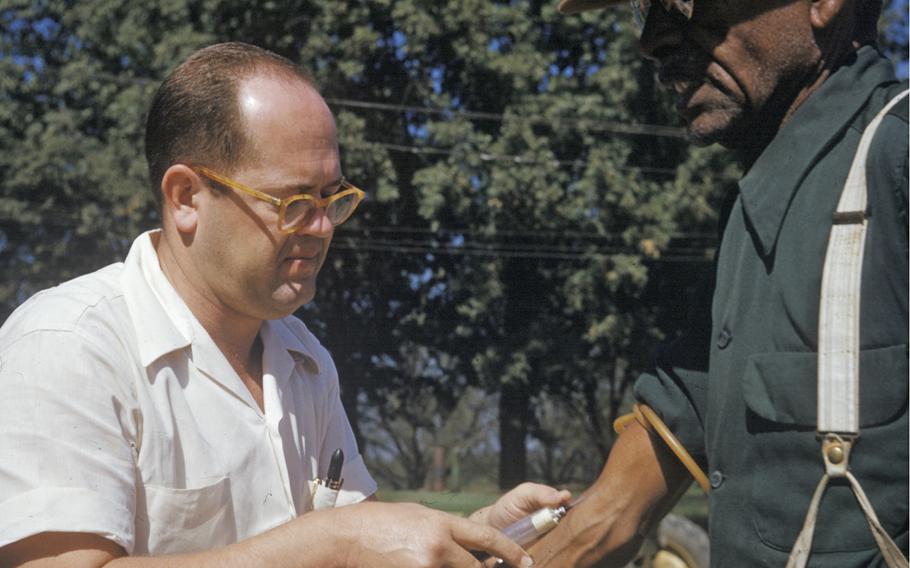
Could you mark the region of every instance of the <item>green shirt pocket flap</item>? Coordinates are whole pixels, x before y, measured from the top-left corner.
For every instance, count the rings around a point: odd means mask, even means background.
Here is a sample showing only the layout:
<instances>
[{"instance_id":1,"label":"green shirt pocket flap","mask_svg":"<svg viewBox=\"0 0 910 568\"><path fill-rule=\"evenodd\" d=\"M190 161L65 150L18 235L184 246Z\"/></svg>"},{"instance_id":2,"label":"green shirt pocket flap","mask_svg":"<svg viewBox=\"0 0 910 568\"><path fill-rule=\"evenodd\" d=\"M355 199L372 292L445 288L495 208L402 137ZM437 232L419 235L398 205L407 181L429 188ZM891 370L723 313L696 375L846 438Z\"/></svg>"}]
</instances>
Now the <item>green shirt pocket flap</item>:
<instances>
[{"instance_id":1,"label":"green shirt pocket flap","mask_svg":"<svg viewBox=\"0 0 910 568\"><path fill-rule=\"evenodd\" d=\"M749 357L744 377L743 394L746 406L755 414L769 421L781 424L811 427L816 426L817 406L817 354L809 352L758 353ZM888 347L862 350L860 354L860 426L867 427L887 423L897 416L906 405L908 390L908 349L906 344Z\"/></svg>"}]
</instances>

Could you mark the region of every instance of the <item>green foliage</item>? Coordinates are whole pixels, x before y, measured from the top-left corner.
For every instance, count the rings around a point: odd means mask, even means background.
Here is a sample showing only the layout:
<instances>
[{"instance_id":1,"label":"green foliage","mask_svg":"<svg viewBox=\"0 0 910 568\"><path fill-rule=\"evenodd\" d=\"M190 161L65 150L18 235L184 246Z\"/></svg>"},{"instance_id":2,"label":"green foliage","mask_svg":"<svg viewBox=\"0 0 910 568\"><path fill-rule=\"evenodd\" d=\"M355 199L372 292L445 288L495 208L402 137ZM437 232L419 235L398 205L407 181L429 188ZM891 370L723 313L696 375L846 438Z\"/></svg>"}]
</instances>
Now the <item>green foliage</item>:
<instances>
[{"instance_id":1,"label":"green foliage","mask_svg":"<svg viewBox=\"0 0 910 568\"><path fill-rule=\"evenodd\" d=\"M419 486L425 476L431 446L442 444L457 452L496 441L486 421L480 437L463 436L455 425L484 413L464 410L470 387L500 398L502 439L510 439L501 479L506 485L524 476L524 441L533 436L532 470L545 477L555 474L534 460L575 458L593 478L613 438L609 426L654 341L673 333L694 277L707 269L710 251L703 236L711 233L719 197L738 175L727 154L688 147L651 66L637 55L631 21L624 11L604 11L564 18L550 0L432 2L416 0L307 1L161 0L139 3L122 0L3 1L0 14L0 319L35 291L123 257L132 237L157 223L143 158L144 114L156 85L175 65L199 47L218 41L244 40L288 56L313 71L337 117L345 175L370 193L358 214L336 234L316 300L300 314L332 350L339 368L345 404L370 461L402 486ZM574 416L560 422L545 407ZM558 423L575 424L583 435L557 427Z\"/></svg>"},{"instance_id":2,"label":"green foliage","mask_svg":"<svg viewBox=\"0 0 910 568\"><path fill-rule=\"evenodd\" d=\"M419 503L431 508L463 516L467 516L479 509L492 504L500 496L496 493L490 492L444 492L401 490L393 490L391 491L383 491L378 495L382 501L393 502L404 502Z\"/></svg>"}]
</instances>

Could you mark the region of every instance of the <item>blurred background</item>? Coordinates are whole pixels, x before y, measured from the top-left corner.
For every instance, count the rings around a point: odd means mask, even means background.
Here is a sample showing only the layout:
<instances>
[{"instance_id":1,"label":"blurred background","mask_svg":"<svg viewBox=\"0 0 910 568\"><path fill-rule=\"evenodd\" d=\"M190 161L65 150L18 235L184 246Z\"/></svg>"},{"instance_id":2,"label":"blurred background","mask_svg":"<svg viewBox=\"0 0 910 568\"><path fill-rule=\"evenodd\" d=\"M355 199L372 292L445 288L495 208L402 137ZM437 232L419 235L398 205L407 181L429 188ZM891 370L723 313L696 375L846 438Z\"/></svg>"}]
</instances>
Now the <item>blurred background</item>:
<instances>
[{"instance_id":1,"label":"blurred background","mask_svg":"<svg viewBox=\"0 0 910 568\"><path fill-rule=\"evenodd\" d=\"M346 408L382 498L419 500L450 510L472 510L526 478L579 490L594 480L613 442L612 420L627 410L630 387L657 343L673 338L685 323L687 301L710 270L721 194L735 189L740 169L723 149L691 147L651 64L639 58L632 16L624 8L566 17L556 13L556 0L364 1L107 0L0 1L0 321L34 292L123 258L134 236L158 223L147 181L142 142L145 110L160 80L195 49L220 41L245 41L276 51L311 70L337 117L345 176L370 193L358 213L336 233L315 301L298 314L331 351L338 367ZM881 27L881 46L907 76L907 2L887 4ZM688 514L706 524L705 510L694 504Z\"/></svg>"}]
</instances>

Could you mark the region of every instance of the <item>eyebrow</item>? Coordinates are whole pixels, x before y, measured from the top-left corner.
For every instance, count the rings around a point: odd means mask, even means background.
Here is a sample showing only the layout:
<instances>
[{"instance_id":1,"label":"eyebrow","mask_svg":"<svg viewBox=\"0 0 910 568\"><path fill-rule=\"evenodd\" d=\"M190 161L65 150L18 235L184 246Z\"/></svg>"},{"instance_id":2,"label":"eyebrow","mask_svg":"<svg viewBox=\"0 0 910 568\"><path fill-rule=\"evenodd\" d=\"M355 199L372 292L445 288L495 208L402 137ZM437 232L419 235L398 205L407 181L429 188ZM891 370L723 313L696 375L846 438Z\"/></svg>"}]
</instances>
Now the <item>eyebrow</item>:
<instances>
[{"instance_id":1,"label":"eyebrow","mask_svg":"<svg viewBox=\"0 0 910 568\"><path fill-rule=\"evenodd\" d=\"M265 186L264 189L282 194L292 194L290 195L309 193L317 190L316 186L301 184L290 184L286 185ZM340 185L345 178L342 175L318 189L328 188Z\"/></svg>"}]
</instances>

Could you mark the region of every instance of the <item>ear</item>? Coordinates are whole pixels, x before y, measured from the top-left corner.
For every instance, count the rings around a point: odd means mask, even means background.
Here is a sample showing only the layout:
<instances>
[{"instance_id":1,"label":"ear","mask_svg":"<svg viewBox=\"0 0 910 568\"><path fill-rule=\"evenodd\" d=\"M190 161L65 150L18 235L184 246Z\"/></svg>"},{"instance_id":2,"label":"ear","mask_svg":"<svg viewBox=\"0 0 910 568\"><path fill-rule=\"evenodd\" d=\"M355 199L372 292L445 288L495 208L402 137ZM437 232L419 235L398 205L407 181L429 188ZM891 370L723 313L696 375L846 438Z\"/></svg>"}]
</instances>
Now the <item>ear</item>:
<instances>
[{"instance_id":1,"label":"ear","mask_svg":"<svg viewBox=\"0 0 910 568\"><path fill-rule=\"evenodd\" d=\"M195 231L198 221L198 213L197 209L199 204L198 195L202 190L202 181L192 169L183 164L177 164L170 167L162 177L161 188L163 200L163 217L173 219L176 228L180 233L189 234Z\"/></svg>"},{"instance_id":2,"label":"ear","mask_svg":"<svg viewBox=\"0 0 910 568\"><path fill-rule=\"evenodd\" d=\"M832 24L843 11L849 8L848 4L852 0L811 0L810 13L810 19L812 27L818 32L828 29Z\"/></svg>"}]
</instances>

